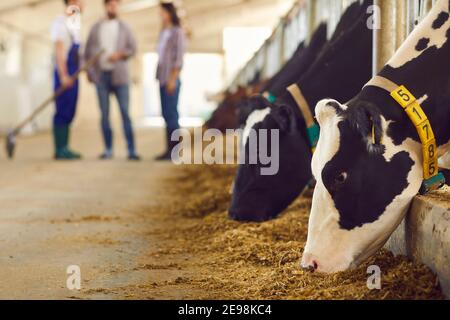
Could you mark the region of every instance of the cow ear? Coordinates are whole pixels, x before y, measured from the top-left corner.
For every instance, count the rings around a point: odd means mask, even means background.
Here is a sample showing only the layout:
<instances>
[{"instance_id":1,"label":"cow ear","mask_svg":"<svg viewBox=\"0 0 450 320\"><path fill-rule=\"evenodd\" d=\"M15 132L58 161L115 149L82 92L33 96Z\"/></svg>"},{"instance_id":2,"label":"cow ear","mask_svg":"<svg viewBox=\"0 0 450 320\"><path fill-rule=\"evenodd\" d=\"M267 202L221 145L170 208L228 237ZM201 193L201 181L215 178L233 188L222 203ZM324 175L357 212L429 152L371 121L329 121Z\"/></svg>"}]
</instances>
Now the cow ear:
<instances>
[{"instance_id":1,"label":"cow ear","mask_svg":"<svg viewBox=\"0 0 450 320\"><path fill-rule=\"evenodd\" d=\"M385 150L385 146L382 144L383 132L383 124L381 114L378 108L374 104L364 101L355 103L347 113L347 118L353 127L361 136L367 144L367 148L370 153L383 154Z\"/></svg>"},{"instance_id":2,"label":"cow ear","mask_svg":"<svg viewBox=\"0 0 450 320\"><path fill-rule=\"evenodd\" d=\"M321 125L319 126L323 126L326 122L334 117L343 113L343 109L337 101L328 99L326 99L318 102L318 103L315 110L317 122Z\"/></svg>"},{"instance_id":3,"label":"cow ear","mask_svg":"<svg viewBox=\"0 0 450 320\"><path fill-rule=\"evenodd\" d=\"M242 126L246 124L248 118L253 111L258 110L262 110L267 108L272 107L271 103L265 98L261 95L256 95L249 98L244 99L239 105L238 110L239 125Z\"/></svg>"},{"instance_id":4,"label":"cow ear","mask_svg":"<svg viewBox=\"0 0 450 320\"><path fill-rule=\"evenodd\" d=\"M290 132L294 131L297 127L297 117L291 107L284 105L282 105L278 107L273 109L271 113L271 117L275 122L277 126L278 129L283 132Z\"/></svg>"}]
</instances>

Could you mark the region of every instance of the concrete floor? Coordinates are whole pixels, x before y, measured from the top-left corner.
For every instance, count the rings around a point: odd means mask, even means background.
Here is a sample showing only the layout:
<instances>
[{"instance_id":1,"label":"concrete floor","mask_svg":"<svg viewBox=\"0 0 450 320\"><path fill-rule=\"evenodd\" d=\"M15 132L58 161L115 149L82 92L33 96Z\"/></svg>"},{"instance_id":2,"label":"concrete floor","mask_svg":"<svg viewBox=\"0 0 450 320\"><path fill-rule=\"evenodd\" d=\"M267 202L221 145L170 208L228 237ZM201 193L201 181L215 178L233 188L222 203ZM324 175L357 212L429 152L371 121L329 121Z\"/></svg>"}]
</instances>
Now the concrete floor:
<instances>
[{"instance_id":1,"label":"concrete floor","mask_svg":"<svg viewBox=\"0 0 450 320\"><path fill-rule=\"evenodd\" d=\"M177 278L181 271L159 273L141 270L139 266L147 259L146 253L164 244L152 236L152 229L165 227L149 209L154 205L169 200L160 185L161 179L170 176L173 168L169 163L155 163L151 160L154 155L162 151L162 131L146 129L137 131L139 151L144 158L139 164L125 161L125 148L120 129L117 133L117 158L109 162L98 161L97 157L101 150L101 138L97 127L93 125L74 130L73 148L84 153L85 161L61 163L51 160L52 146L49 134L20 138L17 144L17 155L14 161L6 161L1 144L0 172L0 299L32 299L127 298L123 295L115 296L111 288L133 286L144 280ZM82 291L71 291L66 286L67 277L66 270L71 264L81 267ZM156 293L149 298L183 298L183 293L174 289L173 292Z\"/></svg>"}]
</instances>

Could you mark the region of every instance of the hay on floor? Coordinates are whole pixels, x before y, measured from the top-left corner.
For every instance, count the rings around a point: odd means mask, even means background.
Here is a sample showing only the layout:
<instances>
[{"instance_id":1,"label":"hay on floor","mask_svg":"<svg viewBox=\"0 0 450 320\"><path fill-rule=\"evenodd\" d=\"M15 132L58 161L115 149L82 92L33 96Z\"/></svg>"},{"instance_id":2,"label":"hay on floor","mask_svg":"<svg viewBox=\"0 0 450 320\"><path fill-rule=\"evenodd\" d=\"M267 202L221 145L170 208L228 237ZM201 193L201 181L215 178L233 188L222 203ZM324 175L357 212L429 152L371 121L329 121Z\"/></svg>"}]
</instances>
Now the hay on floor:
<instances>
[{"instance_id":1,"label":"hay on floor","mask_svg":"<svg viewBox=\"0 0 450 320\"><path fill-rule=\"evenodd\" d=\"M305 272L298 266L306 240L308 219L311 198L299 198L279 219L261 224L243 224L228 220L227 211L230 199L230 189L236 168L232 166L193 166L180 168L179 176L167 182L175 201L170 206L160 209L167 214L167 219L182 219L183 223L176 223L170 232L165 231L165 236L175 241L172 249L157 253L158 255L185 254L190 257L187 263L200 272L191 278L179 278L178 283L184 283L199 288L202 293L193 298L208 299L443 299L436 276L424 265L412 262L404 257L396 257L384 250L356 270L330 275L316 274ZM382 290L368 290L367 285L367 268L371 265L378 265L382 271Z\"/></svg>"}]
</instances>

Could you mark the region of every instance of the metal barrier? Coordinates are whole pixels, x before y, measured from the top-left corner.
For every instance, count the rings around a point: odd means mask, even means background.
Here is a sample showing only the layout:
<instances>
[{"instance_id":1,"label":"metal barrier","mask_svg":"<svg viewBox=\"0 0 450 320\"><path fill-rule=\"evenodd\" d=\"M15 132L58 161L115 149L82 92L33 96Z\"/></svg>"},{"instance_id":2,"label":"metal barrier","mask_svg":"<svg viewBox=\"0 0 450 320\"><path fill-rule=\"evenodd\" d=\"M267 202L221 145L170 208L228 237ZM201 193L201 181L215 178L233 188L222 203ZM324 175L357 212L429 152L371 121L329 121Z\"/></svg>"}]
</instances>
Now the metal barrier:
<instances>
[{"instance_id":1,"label":"metal barrier","mask_svg":"<svg viewBox=\"0 0 450 320\"><path fill-rule=\"evenodd\" d=\"M309 40L313 32L322 21L328 21L328 31L329 37L333 32L344 10L352 3L359 0L298 0L287 14L282 19L269 38L240 72L230 85L230 90L234 91L238 86L245 86L259 73L263 79L271 78L292 55L300 42ZM374 72L378 71L389 59L403 42L408 35L432 7L436 0L374 0L375 7L371 9L374 14L379 13L380 29L374 31Z\"/></svg>"}]
</instances>

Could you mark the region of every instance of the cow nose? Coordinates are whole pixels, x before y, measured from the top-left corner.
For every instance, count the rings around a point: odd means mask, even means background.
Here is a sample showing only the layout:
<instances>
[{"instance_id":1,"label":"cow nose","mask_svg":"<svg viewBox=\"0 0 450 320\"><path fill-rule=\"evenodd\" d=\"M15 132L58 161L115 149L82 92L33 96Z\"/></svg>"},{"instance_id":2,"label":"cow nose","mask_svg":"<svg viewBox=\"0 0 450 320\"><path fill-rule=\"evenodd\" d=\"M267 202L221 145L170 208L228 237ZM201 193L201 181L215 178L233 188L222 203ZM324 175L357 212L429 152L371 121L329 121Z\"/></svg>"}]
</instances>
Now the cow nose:
<instances>
[{"instance_id":1,"label":"cow nose","mask_svg":"<svg viewBox=\"0 0 450 320\"><path fill-rule=\"evenodd\" d=\"M308 254L304 254L302 261L301 266L302 269L308 272L315 272L319 267L319 265L317 261L312 255Z\"/></svg>"},{"instance_id":2,"label":"cow nose","mask_svg":"<svg viewBox=\"0 0 450 320\"><path fill-rule=\"evenodd\" d=\"M313 273L314 272L318 269L318 265L316 261L313 261L312 264L308 265L302 264L301 266L303 270L309 272Z\"/></svg>"}]
</instances>

